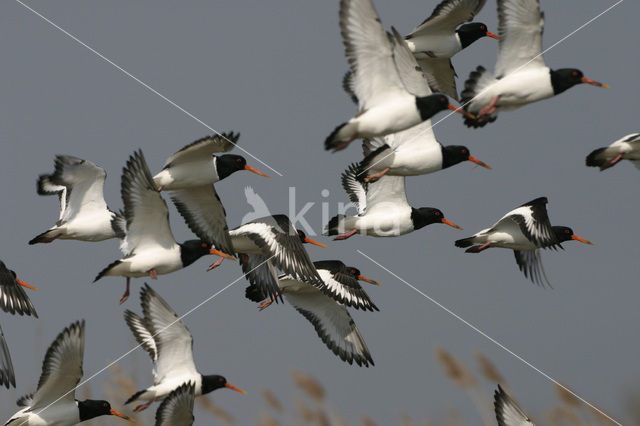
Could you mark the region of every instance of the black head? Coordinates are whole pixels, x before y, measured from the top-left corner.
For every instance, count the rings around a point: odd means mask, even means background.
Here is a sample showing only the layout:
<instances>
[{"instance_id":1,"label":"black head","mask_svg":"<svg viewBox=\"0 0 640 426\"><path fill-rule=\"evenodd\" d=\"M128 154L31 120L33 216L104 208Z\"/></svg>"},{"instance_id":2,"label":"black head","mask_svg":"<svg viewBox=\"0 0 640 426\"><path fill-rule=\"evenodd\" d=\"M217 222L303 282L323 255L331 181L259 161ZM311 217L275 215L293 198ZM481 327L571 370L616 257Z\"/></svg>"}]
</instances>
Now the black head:
<instances>
[{"instance_id":1,"label":"black head","mask_svg":"<svg viewBox=\"0 0 640 426\"><path fill-rule=\"evenodd\" d=\"M578 84L584 83L599 87L608 88L608 85L586 78L580 70L568 68L568 69L551 70L550 72L552 85L555 96Z\"/></svg>"},{"instance_id":2,"label":"black head","mask_svg":"<svg viewBox=\"0 0 640 426\"><path fill-rule=\"evenodd\" d=\"M221 180L238 171L244 170L247 164L246 160L243 156L228 154L217 156L216 167L219 179Z\"/></svg>"},{"instance_id":3,"label":"black head","mask_svg":"<svg viewBox=\"0 0 640 426\"><path fill-rule=\"evenodd\" d=\"M78 406L80 421L91 419L99 416L106 415L114 415L122 418L128 420L132 420L128 417L112 409L108 401L100 400L86 400L84 401L78 401Z\"/></svg>"},{"instance_id":4,"label":"black head","mask_svg":"<svg viewBox=\"0 0 640 426\"><path fill-rule=\"evenodd\" d=\"M441 211L436 208L425 207L417 209L412 208L411 219L413 223L414 229L419 229L425 226L436 223L443 223L461 230L462 228L446 219Z\"/></svg>"},{"instance_id":5,"label":"black head","mask_svg":"<svg viewBox=\"0 0 640 426\"><path fill-rule=\"evenodd\" d=\"M576 236L571 228L564 226L552 226L552 231L555 237L556 242L561 243L567 241L575 240L586 244L593 245L593 243L580 237Z\"/></svg>"},{"instance_id":6,"label":"black head","mask_svg":"<svg viewBox=\"0 0 640 426\"><path fill-rule=\"evenodd\" d=\"M493 33L489 32L487 27L484 23L473 22L471 23L465 24L459 27L456 31L458 35L463 49L467 47L480 38L487 36L498 39L498 36Z\"/></svg>"},{"instance_id":7,"label":"black head","mask_svg":"<svg viewBox=\"0 0 640 426\"><path fill-rule=\"evenodd\" d=\"M180 244L181 250L181 260L184 268L197 260L204 255L211 254L211 245L201 240L189 240Z\"/></svg>"},{"instance_id":8,"label":"black head","mask_svg":"<svg viewBox=\"0 0 640 426\"><path fill-rule=\"evenodd\" d=\"M230 385L227 381L225 377L218 375L202 375L202 395L206 394L218 389L223 388L228 388L244 394L246 394L246 392L234 386Z\"/></svg>"},{"instance_id":9,"label":"black head","mask_svg":"<svg viewBox=\"0 0 640 426\"><path fill-rule=\"evenodd\" d=\"M416 97L416 104L420 114L422 121L429 119L438 112L448 109L450 104L448 99L445 95L439 94L434 94L424 97Z\"/></svg>"},{"instance_id":10,"label":"black head","mask_svg":"<svg viewBox=\"0 0 640 426\"><path fill-rule=\"evenodd\" d=\"M346 266L346 272L350 275L357 279L362 275L359 269L351 266Z\"/></svg>"},{"instance_id":11,"label":"black head","mask_svg":"<svg viewBox=\"0 0 640 426\"><path fill-rule=\"evenodd\" d=\"M456 146L452 145L450 146L442 147L443 162L442 167L444 169L452 166L464 161L469 161L491 170L491 167L479 160L470 155L470 152L468 148L464 146Z\"/></svg>"}]
</instances>

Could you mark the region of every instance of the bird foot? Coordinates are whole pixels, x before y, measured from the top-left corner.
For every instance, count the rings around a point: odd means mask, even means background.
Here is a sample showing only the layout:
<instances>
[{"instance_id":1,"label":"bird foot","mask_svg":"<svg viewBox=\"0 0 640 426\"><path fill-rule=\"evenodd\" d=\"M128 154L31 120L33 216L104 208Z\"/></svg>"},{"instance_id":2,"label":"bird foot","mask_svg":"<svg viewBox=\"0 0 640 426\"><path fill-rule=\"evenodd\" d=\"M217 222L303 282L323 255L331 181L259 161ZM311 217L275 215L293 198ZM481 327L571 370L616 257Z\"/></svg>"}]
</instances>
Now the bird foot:
<instances>
[{"instance_id":1,"label":"bird foot","mask_svg":"<svg viewBox=\"0 0 640 426\"><path fill-rule=\"evenodd\" d=\"M149 276L153 279L157 279L158 275L156 270L155 269L151 269L149 272Z\"/></svg>"},{"instance_id":2,"label":"bird foot","mask_svg":"<svg viewBox=\"0 0 640 426\"><path fill-rule=\"evenodd\" d=\"M491 242L488 242L481 245L472 246L465 251L467 253L479 253L484 250L490 247Z\"/></svg>"},{"instance_id":3,"label":"bird foot","mask_svg":"<svg viewBox=\"0 0 640 426\"><path fill-rule=\"evenodd\" d=\"M601 171L605 170L613 166L622 160L622 154L618 154L617 156L603 164L600 168L600 172Z\"/></svg>"},{"instance_id":4,"label":"bird foot","mask_svg":"<svg viewBox=\"0 0 640 426\"><path fill-rule=\"evenodd\" d=\"M140 412L146 409L154 402L155 402L156 398L154 398L149 401L143 404L137 406L134 410L134 412Z\"/></svg>"},{"instance_id":5,"label":"bird foot","mask_svg":"<svg viewBox=\"0 0 640 426\"><path fill-rule=\"evenodd\" d=\"M223 257L219 257L217 261L212 264L208 267L207 271L210 271L216 268L221 265L224 259Z\"/></svg>"},{"instance_id":6,"label":"bird foot","mask_svg":"<svg viewBox=\"0 0 640 426\"><path fill-rule=\"evenodd\" d=\"M343 240L347 239L357 233L357 228L346 233L334 237L334 240Z\"/></svg>"},{"instance_id":7,"label":"bird foot","mask_svg":"<svg viewBox=\"0 0 640 426\"><path fill-rule=\"evenodd\" d=\"M375 182L378 180L390 170L390 167L386 167L386 168L379 172L371 175L369 175L364 178L364 182L371 183Z\"/></svg>"},{"instance_id":8,"label":"bird foot","mask_svg":"<svg viewBox=\"0 0 640 426\"><path fill-rule=\"evenodd\" d=\"M275 300L275 296L276 298L278 294L276 294L276 295L267 300L263 301L258 305L259 311L261 311L265 309L271 305Z\"/></svg>"},{"instance_id":9,"label":"bird foot","mask_svg":"<svg viewBox=\"0 0 640 426\"><path fill-rule=\"evenodd\" d=\"M334 146L332 146L332 151L333 153L346 149L349 145L355 138L352 138L347 141L341 141L335 142Z\"/></svg>"}]
</instances>

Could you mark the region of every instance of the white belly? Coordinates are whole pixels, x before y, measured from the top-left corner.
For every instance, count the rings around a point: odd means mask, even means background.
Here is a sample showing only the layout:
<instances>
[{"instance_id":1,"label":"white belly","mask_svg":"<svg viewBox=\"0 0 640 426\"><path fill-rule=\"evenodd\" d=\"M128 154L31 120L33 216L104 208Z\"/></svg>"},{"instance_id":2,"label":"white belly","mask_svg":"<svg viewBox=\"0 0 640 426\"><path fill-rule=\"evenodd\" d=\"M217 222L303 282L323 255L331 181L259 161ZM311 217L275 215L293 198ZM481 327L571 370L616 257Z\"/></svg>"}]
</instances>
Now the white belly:
<instances>
[{"instance_id":1,"label":"white belly","mask_svg":"<svg viewBox=\"0 0 640 426\"><path fill-rule=\"evenodd\" d=\"M174 190L197 186L212 184L219 180L214 165L212 158L207 158L202 161L192 162L176 165L162 171L153 177L154 182L157 186L161 186L163 190Z\"/></svg>"},{"instance_id":2,"label":"white belly","mask_svg":"<svg viewBox=\"0 0 640 426\"><path fill-rule=\"evenodd\" d=\"M157 385L154 385L148 388L146 392L139 397L138 400L143 400L148 401L154 398L158 400L164 399L167 396L174 390L186 382L194 382L195 384L196 396L201 395L202 389L202 376L198 374L190 377L184 376L172 378Z\"/></svg>"},{"instance_id":3,"label":"white belly","mask_svg":"<svg viewBox=\"0 0 640 426\"><path fill-rule=\"evenodd\" d=\"M385 212L372 212L356 218L355 228L358 229L358 234L378 237L392 237L406 234L413 231L413 224L410 218L411 210L410 206L405 208L398 208L386 210Z\"/></svg>"},{"instance_id":4,"label":"white belly","mask_svg":"<svg viewBox=\"0 0 640 426\"><path fill-rule=\"evenodd\" d=\"M408 45L416 58L421 59L430 57L443 58L450 58L462 50L462 47L456 32L452 34L434 35L415 37L407 40Z\"/></svg>"},{"instance_id":5,"label":"white belly","mask_svg":"<svg viewBox=\"0 0 640 426\"><path fill-rule=\"evenodd\" d=\"M386 174L401 176L413 176L427 174L441 170L442 164L442 150L439 144L423 149L403 149L401 145L393 155L393 160L390 166L391 170Z\"/></svg>"},{"instance_id":6,"label":"white belly","mask_svg":"<svg viewBox=\"0 0 640 426\"><path fill-rule=\"evenodd\" d=\"M487 242L491 242L491 247L503 248L515 250L535 250L537 247L520 232L511 230L510 232L496 231L488 233L482 232L482 231L474 236L472 242L475 244L482 244Z\"/></svg>"},{"instance_id":7,"label":"white belly","mask_svg":"<svg viewBox=\"0 0 640 426\"><path fill-rule=\"evenodd\" d=\"M139 277L148 276L150 269L155 269L158 274L167 274L178 270L182 268L182 264L180 256L180 246L176 245L169 249L159 247L142 251L138 254L134 253L133 255L122 260L122 262L110 270L106 275L118 276Z\"/></svg>"},{"instance_id":8,"label":"white belly","mask_svg":"<svg viewBox=\"0 0 640 426\"><path fill-rule=\"evenodd\" d=\"M359 137L371 137L380 136L401 131L420 123L422 120L417 109L414 97L408 94L405 96L401 96L384 103L383 105L375 106L358 116L349 121L356 123Z\"/></svg>"},{"instance_id":9,"label":"white belly","mask_svg":"<svg viewBox=\"0 0 640 426\"><path fill-rule=\"evenodd\" d=\"M88 215L82 215L75 218L63 225L66 233L58 238L62 239L70 239L86 241L102 241L110 238L114 238L115 234L111 226L111 220L114 215L106 210L98 212Z\"/></svg>"},{"instance_id":10,"label":"white belly","mask_svg":"<svg viewBox=\"0 0 640 426\"><path fill-rule=\"evenodd\" d=\"M72 404L55 404L49 407L45 410L37 409L30 413L25 413L28 407L21 410L17 413L9 420L8 425L13 426L71 426L80 422L77 404L74 400ZM26 417L19 417L24 414Z\"/></svg>"}]
</instances>

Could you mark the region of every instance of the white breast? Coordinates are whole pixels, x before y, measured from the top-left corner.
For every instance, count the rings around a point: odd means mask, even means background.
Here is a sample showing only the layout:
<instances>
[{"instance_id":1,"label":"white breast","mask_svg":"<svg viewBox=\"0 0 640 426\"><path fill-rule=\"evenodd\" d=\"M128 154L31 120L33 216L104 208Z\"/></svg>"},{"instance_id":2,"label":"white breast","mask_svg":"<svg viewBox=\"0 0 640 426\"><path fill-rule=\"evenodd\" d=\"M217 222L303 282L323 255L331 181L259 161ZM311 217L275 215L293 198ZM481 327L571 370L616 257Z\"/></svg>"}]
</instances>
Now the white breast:
<instances>
[{"instance_id":1,"label":"white breast","mask_svg":"<svg viewBox=\"0 0 640 426\"><path fill-rule=\"evenodd\" d=\"M445 58L450 58L462 50L462 47L457 33L449 34L434 34L424 37L414 37L408 40L407 43L417 59L422 59L430 57ZM424 52L429 52L433 55L428 54Z\"/></svg>"}]
</instances>

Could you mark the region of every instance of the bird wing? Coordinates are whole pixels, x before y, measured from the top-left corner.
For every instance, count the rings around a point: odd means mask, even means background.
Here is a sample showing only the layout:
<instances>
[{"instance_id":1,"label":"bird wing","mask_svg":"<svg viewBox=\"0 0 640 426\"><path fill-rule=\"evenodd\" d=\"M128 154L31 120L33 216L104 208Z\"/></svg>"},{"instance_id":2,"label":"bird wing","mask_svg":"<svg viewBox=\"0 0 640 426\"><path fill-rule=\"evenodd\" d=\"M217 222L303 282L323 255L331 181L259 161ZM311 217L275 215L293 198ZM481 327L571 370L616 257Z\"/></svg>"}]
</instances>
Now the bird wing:
<instances>
[{"instance_id":1,"label":"bird wing","mask_svg":"<svg viewBox=\"0 0 640 426\"><path fill-rule=\"evenodd\" d=\"M409 206L406 195L405 186L405 176L395 176L383 175L380 179L373 183L368 184L366 196L367 214L372 214L375 210L380 209L387 210L391 208L395 209Z\"/></svg>"},{"instance_id":2,"label":"bird wing","mask_svg":"<svg viewBox=\"0 0 640 426\"><path fill-rule=\"evenodd\" d=\"M446 31L453 32L462 23L472 21L474 17L481 9L487 0L444 0L438 4L430 16L413 30L407 37L409 39L416 36L424 36L441 33Z\"/></svg>"},{"instance_id":3,"label":"bird wing","mask_svg":"<svg viewBox=\"0 0 640 426\"><path fill-rule=\"evenodd\" d=\"M7 268L0 260L0 309L11 314L30 315L37 317L37 314L35 309L24 289L17 283L15 273Z\"/></svg>"},{"instance_id":4,"label":"bird wing","mask_svg":"<svg viewBox=\"0 0 640 426\"><path fill-rule=\"evenodd\" d=\"M230 132L208 136L197 140L185 146L170 156L166 161L163 170L175 165L203 161L211 162L211 156L216 153L227 152L234 148L239 138L239 133Z\"/></svg>"},{"instance_id":5,"label":"bird wing","mask_svg":"<svg viewBox=\"0 0 640 426\"><path fill-rule=\"evenodd\" d=\"M365 342L353 320L344 306L327 297L318 290L310 287L306 293L285 293L285 297L289 303L310 322L311 322L320 338L330 350L344 361L351 364L355 361L360 366L368 366L374 364L370 353Z\"/></svg>"},{"instance_id":6,"label":"bird wing","mask_svg":"<svg viewBox=\"0 0 640 426\"><path fill-rule=\"evenodd\" d=\"M546 285L552 287L545 273L540 254L540 249L534 250L514 250L515 259L520 271L534 283L543 287Z\"/></svg>"},{"instance_id":7,"label":"bird wing","mask_svg":"<svg viewBox=\"0 0 640 426\"><path fill-rule=\"evenodd\" d=\"M369 184L364 182L360 174L366 175L366 171L362 171L359 163L353 163L341 174L341 179L342 185L352 203L356 205L359 215L363 215L366 211L367 203L367 188Z\"/></svg>"},{"instance_id":8,"label":"bird wing","mask_svg":"<svg viewBox=\"0 0 640 426\"><path fill-rule=\"evenodd\" d=\"M498 386L498 390L495 391L494 398L494 404L497 421L499 426L519 426L534 425L534 424L519 406L518 403L505 392L499 384Z\"/></svg>"},{"instance_id":9,"label":"bird wing","mask_svg":"<svg viewBox=\"0 0 640 426\"><path fill-rule=\"evenodd\" d=\"M195 420L193 414L195 395L195 384L191 382L183 384L171 392L163 401L156 412L155 419L155 426L191 426Z\"/></svg>"},{"instance_id":10,"label":"bird wing","mask_svg":"<svg viewBox=\"0 0 640 426\"><path fill-rule=\"evenodd\" d=\"M539 0L498 0L498 11L499 51L494 73L498 79L520 67L533 68L539 68L546 67L542 55L542 35L544 23L544 17L539 7Z\"/></svg>"},{"instance_id":11,"label":"bird wing","mask_svg":"<svg viewBox=\"0 0 640 426\"><path fill-rule=\"evenodd\" d=\"M157 358L154 383L157 384L171 377L193 376L199 374L193 360L193 339L189 330L171 307L146 283L141 292L141 303L145 321L149 330L155 341L157 349Z\"/></svg>"},{"instance_id":12,"label":"bird wing","mask_svg":"<svg viewBox=\"0 0 640 426\"><path fill-rule=\"evenodd\" d=\"M133 334L136 340L147 352L154 363L157 361L158 357L157 347L152 333L148 325L145 320L136 314L129 310L126 310L124 314L125 322Z\"/></svg>"},{"instance_id":13,"label":"bird wing","mask_svg":"<svg viewBox=\"0 0 640 426\"><path fill-rule=\"evenodd\" d=\"M279 293L278 278L277 270L269 260L269 257L261 254L240 254L239 261L246 278L252 285L252 294L256 294L261 296L259 301L268 298L273 298L277 302ZM279 297L282 301L282 296Z\"/></svg>"},{"instance_id":14,"label":"bird wing","mask_svg":"<svg viewBox=\"0 0 640 426\"><path fill-rule=\"evenodd\" d=\"M356 309L368 310L372 311L379 310L359 283L355 277L345 272L339 271L332 274L329 270L323 269L315 263L320 277L323 279L325 286L321 288L321 291L330 298L346 306L353 307Z\"/></svg>"},{"instance_id":15,"label":"bird wing","mask_svg":"<svg viewBox=\"0 0 640 426\"><path fill-rule=\"evenodd\" d=\"M417 62L414 55L410 50L406 42L393 26L392 26L393 42L394 61L398 75L405 89L414 95L422 97L432 94L425 78L424 71Z\"/></svg>"},{"instance_id":16,"label":"bird wing","mask_svg":"<svg viewBox=\"0 0 640 426\"><path fill-rule=\"evenodd\" d=\"M16 387L15 376L14 371L11 359L9 350L1 327L0 328L0 386L4 386L8 389L11 386Z\"/></svg>"},{"instance_id":17,"label":"bird wing","mask_svg":"<svg viewBox=\"0 0 640 426\"><path fill-rule=\"evenodd\" d=\"M202 185L174 191L170 191L171 199L190 229L202 240L207 242L217 249L228 254L233 255L233 248L226 219L226 213L221 201L213 185Z\"/></svg>"},{"instance_id":18,"label":"bird wing","mask_svg":"<svg viewBox=\"0 0 640 426\"><path fill-rule=\"evenodd\" d=\"M40 195L58 195L60 205L59 220L60 222L64 216L67 204L67 188L63 185L58 185L52 182L53 175L49 174L44 174L39 176L37 183L37 193Z\"/></svg>"},{"instance_id":19,"label":"bird wing","mask_svg":"<svg viewBox=\"0 0 640 426\"><path fill-rule=\"evenodd\" d=\"M496 223L495 227L508 221L512 221L518 224L522 233L534 244L539 247L546 247L555 245L555 238L551 227L546 208L547 201L546 197L541 197L522 205L506 214L501 220Z\"/></svg>"},{"instance_id":20,"label":"bird wing","mask_svg":"<svg viewBox=\"0 0 640 426\"><path fill-rule=\"evenodd\" d=\"M83 373L84 331L84 320L73 323L64 329L49 347L45 355L42 370L37 389L32 398L31 410L42 409L59 400L69 403L73 403L75 396L75 389L82 377Z\"/></svg>"},{"instance_id":21,"label":"bird wing","mask_svg":"<svg viewBox=\"0 0 640 426\"><path fill-rule=\"evenodd\" d=\"M451 61L449 58L431 58L430 57L418 59L417 61L422 70L428 84L428 85L432 91L442 93L458 101L459 101L455 79L456 73Z\"/></svg>"},{"instance_id":22,"label":"bird wing","mask_svg":"<svg viewBox=\"0 0 640 426\"><path fill-rule=\"evenodd\" d=\"M154 183L142 151L140 149L130 156L122 175L121 191L124 207L124 215L127 224L126 235L121 244L121 248L124 254L128 255L137 250L141 250L147 247L155 247L160 246L169 248L176 244L169 225L167 205L161 196Z\"/></svg>"},{"instance_id":23,"label":"bird wing","mask_svg":"<svg viewBox=\"0 0 640 426\"><path fill-rule=\"evenodd\" d=\"M388 34L384 30L378 15L370 0L340 0L340 27L346 54L353 77L353 89L358 100L359 111L364 111L375 105L384 103L387 98L395 93L402 94L405 90L398 76L394 59L393 45Z\"/></svg>"}]
</instances>

